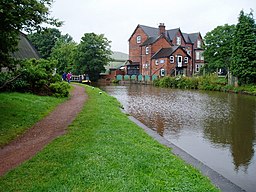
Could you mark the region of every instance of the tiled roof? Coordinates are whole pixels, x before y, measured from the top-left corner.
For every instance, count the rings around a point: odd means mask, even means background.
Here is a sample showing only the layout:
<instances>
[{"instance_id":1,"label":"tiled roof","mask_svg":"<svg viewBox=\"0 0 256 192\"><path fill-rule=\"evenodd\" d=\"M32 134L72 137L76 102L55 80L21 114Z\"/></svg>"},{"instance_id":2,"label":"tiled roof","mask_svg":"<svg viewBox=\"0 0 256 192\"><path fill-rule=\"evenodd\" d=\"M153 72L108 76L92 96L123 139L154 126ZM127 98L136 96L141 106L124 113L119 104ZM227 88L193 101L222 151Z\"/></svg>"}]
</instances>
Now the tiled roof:
<instances>
[{"instance_id":1,"label":"tiled roof","mask_svg":"<svg viewBox=\"0 0 256 192\"><path fill-rule=\"evenodd\" d=\"M19 37L20 39L18 45L18 50L12 54L14 58L19 59L27 59L34 58L38 59L40 58L39 54L34 47L27 38L26 35L20 32Z\"/></svg>"},{"instance_id":2,"label":"tiled roof","mask_svg":"<svg viewBox=\"0 0 256 192\"><path fill-rule=\"evenodd\" d=\"M150 26L139 25L142 29L149 37L153 37L158 36L159 29L158 28L148 27Z\"/></svg>"},{"instance_id":3,"label":"tiled roof","mask_svg":"<svg viewBox=\"0 0 256 192\"><path fill-rule=\"evenodd\" d=\"M169 48L163 48L157 52L157 53L152 56L152 59L155 59L168 57L172 55L172 53L176 51L179 47L180 46L173 46Z\"/></svg>"},{"instance_id":4,"label":"tiled roof","mask_svg":"<svg viewBox=\"0 0 256 192\"><path fill-rule=\"evenodd\" d=\"M147 34L148 38L142 45L147 45L151 44L157 40L159 36L159 29L157 28L147 26L143 25L139 25L146 34ZM197 39L199 35L199 33L189 33L191 34L186 33L182 33L183 36L186 42L186 43L190 43L194 44ZM174 29L166 30L166 36L171 42L176 35L179 29L180 28L176 28Z\"/></svg>"},{"instance_id":5,"label":"tiled roof","mask_svg":"<svg viewBox=\"0 0 256 192\"><path fill-rule=\"evenodd\" d=\"M150 37L140 46L143 46L152 44L157 40L159 40L157 39L161 36L156 36L154 37Z\"/></svg>"}]
</instances>

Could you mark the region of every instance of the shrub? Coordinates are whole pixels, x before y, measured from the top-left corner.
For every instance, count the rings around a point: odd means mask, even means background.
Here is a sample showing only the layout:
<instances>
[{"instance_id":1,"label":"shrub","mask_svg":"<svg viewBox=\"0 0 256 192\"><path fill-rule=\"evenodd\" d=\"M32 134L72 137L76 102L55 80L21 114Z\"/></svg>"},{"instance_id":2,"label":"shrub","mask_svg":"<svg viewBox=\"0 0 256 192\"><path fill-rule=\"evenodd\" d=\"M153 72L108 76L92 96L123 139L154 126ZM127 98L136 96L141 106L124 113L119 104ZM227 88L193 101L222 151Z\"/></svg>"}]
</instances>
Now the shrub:
<instances>
[{"instance_id":1,"label":"shrub","mask_svg":"<svg viewBox=\"0 0 256 192\"><path fill-rule=\"evenodd\" d=\"M58 82L50 84L50 86L49 87L52 92L52 95L56 97L67 97L69 94L70 85L66 82L65 81L61 82Z\"/></svg>"}]
</instances>

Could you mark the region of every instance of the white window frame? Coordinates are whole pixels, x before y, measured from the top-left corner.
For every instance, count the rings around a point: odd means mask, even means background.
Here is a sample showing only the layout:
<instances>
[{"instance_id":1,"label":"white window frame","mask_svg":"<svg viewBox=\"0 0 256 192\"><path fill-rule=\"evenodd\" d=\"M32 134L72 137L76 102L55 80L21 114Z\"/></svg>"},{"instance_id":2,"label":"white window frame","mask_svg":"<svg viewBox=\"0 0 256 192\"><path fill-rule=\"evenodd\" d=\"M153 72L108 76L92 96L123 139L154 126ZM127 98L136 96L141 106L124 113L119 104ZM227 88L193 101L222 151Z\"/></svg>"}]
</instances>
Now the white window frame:
<instances>
[{"instance_id":1,"label":"white window frame","mask_svg":"<svg viewBox=\"0 0 256 192\"><path fill-rule=\"evenodd\" d=\"M200 60L200 52L198 51L196 51L196 60Z\"/></svg>"},{"instance_id":2,"label":"white window frame","mask_svg":"<svg viewBox=\"0 0 256 192\"><path fill-rule=\"evenodd\" d=\"M179 45L181 45L181 37L179 36L177 36L176 40L176 44Z\"/></svg>"},{"instance_id":3,"label":"white window frame","mask_svg":"<svg viewBox=\"0 0 256 192\"><path fill-rule=\"evenodd\" d=\"M149 54L149 49L148 45L145 49L145 53L146 55Z\"/></svg>"},{"instance_id":4,"label":"white window frame","mask_svg":"<svg viewBox=\"0 0 256 192\"><path fill-rule=\"evenodd\" d=\"M178 67L182 67L182 57L183 56L179 55L177 57L177 65Z\"/></svg>"},{"instance_id":5,"label":"white window frame","mask_svg":"<svg viewBox=\"0 0 256 192\"><path fill-rule=\"evenodd\" d=\"M155 60L155 65L158 65L158 60Z\"/></svg>"},{"instance_id":6,"label":"white window frame","mask_svg":"<svg viewBox=\"0 0 256 192\"><path fill-rule=\"evenodd\" d=\"M161 77L165 76L165 69L161 69L160 72L160 76L163 76Z\"/></svg>"},{"instance_id":7,"label":"white window frame","mask_svg":"<svg viewBox=\"0 0 256 192\"><path fill-rule=\"evenodd\" d=\"M184 57L184 63L187 64L188 62L188 57Z\"/></svg>"},{"instance_id":8,"label":"white window frame","mask_svg":"<svg viewBox=\"0 0 256 192\"><path fill-rule=\"evenodd\" d=\"M191 50L187 50L187 54L191 56Z\"/></svg>"},{"instance_id":9,"label":"white window frame","mask_svg":"<svg viewBox=\"0 0 256 192\"><path fill-rule=\"evenodd\" d=\"M199 72L200 70L200 64L196 64L195 67L195 72Z\"/></svg>"},{"instance_id":10,"label":"white window frame","mask_svg":"<svg viewBox=\"0 0 256 192\"><path fill-rule=\"evenodd\" d=\"M201 41L199 39L197 42L197 48L201 48Z\"/></svg>"},{"instance_id":11,"label":"white window frame","mask_svg":"<svg viewBox=\"0 0 256 192\"><path fill-rule=\"evenodd\" d=\"M141 43L141 36L139 34L136 39L136 41L138 44Z\"/></svg>"},{"instance_id":12,"label":"white window frame","mask_svg":"<svg viewBox=\"0 0 256 192\"><path fill-rule=\"evenodd\" d=\"M174 63L174 56L170 56L170 63Z\"/></svg>"}]
</instances>

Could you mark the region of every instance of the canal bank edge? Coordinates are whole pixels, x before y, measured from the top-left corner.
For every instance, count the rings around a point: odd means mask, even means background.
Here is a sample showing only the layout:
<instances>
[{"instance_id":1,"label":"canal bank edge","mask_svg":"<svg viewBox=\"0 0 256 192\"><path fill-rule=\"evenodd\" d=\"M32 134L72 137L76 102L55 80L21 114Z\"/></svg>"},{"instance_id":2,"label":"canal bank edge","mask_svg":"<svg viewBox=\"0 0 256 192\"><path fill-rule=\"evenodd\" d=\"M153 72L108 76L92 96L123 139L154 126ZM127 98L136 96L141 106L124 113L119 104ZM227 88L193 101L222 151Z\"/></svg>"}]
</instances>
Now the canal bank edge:
<instances>
[{"instance_id":1,"label":"canal bank edge","mask_svg":"<svg viewBox=\"0 0 256 192\"><path fill-rule=\"evenodd\" d=\"M187 163L193 166L198 169L206 176L211 180L214 185L224 192L245 192L245 190L238 186L233 183L229 180L212 169L183 150L167 140L148 127L132 116L129 115L128 118L140 127L150 136L156 140L160 143L170 148L172 148L172 153L184 160ZM120 110L125 113L127 113L123 110Z\"/></svg>"}]
</instances>

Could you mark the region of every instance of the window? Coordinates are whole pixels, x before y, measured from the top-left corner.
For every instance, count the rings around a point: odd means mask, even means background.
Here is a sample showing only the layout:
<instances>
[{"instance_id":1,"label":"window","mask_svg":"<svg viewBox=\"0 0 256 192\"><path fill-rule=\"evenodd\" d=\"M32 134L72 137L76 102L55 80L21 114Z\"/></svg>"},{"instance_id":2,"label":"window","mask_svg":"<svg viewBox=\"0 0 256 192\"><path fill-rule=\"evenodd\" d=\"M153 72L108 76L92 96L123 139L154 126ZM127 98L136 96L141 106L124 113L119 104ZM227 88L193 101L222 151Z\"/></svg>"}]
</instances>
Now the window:
<instances>
[{"instance_id":1,"label":"window","mask_svg":"<svg viewBox=\"0 0 256 192\"><path fill-rule=\"evenodd\" d=\"M196 60L204 60L203 52L201 51L197 51L196 54Z\"/></svg>"},{"instance_id":2,"label":"window","mask_svg":"<svg viewBox=\"0 0 256 192\"><path fill-rule=\"evenodd\" d=\"M182 67L182 56L179 55L177 58L177 63L178 67Z\"/></svg>"},{"instance_id":3,"label":"window","mask_svg":"<svg viewBox=\"0 0 256 192\"><path fill-rule=\"evenodd\" d=\"M146 47L145 52L147 54L149 54L149 47Z\"/></svg>"},{"instance_id":4,"label":"window","mask_svg":"<svg viewBox=\"0 0 256 192\"><path fill-rule=\"evenodd\" d=\"M158 65L158 60L155 60L155 65Z\"/></svg>"},{"instance_id":5,"label":"window","mask_svg":"<svg viewBox=\"0 0 256 192\"><path fill-rule=\"evenodd\" d=\"M174 63L174 56L170 56L170 63Z\"/></svg>"},{"instance_id":6,"label":"window","mask_svg":"<svg viewBox=\"0 0 256 192\"><path fill-rule=\"evenodd\" d=\"M199 72L200 70L200 64L196 64L195 71L195 72Z\"/></svg>"},{"instance_id":7,"label":"window","mask_svg":"<svg viewBox=\"0 0 256 192\"><path fill-rule=\"evenodd\" d=\"M199 39L197 42L197 48L201 48L201 41Z\"/></svg>"},{"instance_id":8,"label":"window","mask_svg":"<svg viewBox=\"0 0 256 192\"><path fill-rule=\"evenodd\" d=\"M177 37L176 43L177 45L181 45L181 37Z\"/></svg>"},{"instance_id":9,"label":"window","mask_svg":"<svg viewBox=\"0 0 256 192\"><path fill-rule=\"evenodd\" d=\"M165 69L161 69L160 72L160 76L163 76L161 77L165 76Z\"/></svg>"},{"instance_id":10,"label":"window","mask_svg":"<svg viewBox=\"0 0 256 192\"><path fill-rule=\"evenodd\" d=\"M160 64L163 64L164 62L164 60L162 58L160 61Z\"/></svg>"},{"instance_id":11,"label":"window","mask_svg":"<svg viewBox=\"0 0 256 192\"><path fill-rule=\"evenodd\" d=\"M189 50L187 50L187 54L191 56L191 51Z\"/></svg>"},{"instance_id":12,"label":"window","mask_svg":"<svg viewBox=\"0 0 256 192\"><path fill-rule=\"evenodd\" d=\"M137 36L137 43L141 43L141 36Z\"/></svg>"},{"instance_id":13,"label":"window","mask_svg":"<svg viewBox=\"0 0 256 192\"><path fill-rule=\"evenodd\" d=\"M184 57L184 63L186 63L187 65L188 61L188 57Z\"/></svg>"},{"instance_id":14,"label":"window","mask_svg":"<svg viewBox=\"0 0 256 192\"><path fill-rule=\"evenodd\" d=\"M200 60L200 52L196 52L196 60Z\"/></svg>"}]
</instances>

